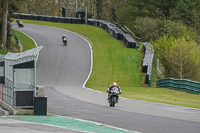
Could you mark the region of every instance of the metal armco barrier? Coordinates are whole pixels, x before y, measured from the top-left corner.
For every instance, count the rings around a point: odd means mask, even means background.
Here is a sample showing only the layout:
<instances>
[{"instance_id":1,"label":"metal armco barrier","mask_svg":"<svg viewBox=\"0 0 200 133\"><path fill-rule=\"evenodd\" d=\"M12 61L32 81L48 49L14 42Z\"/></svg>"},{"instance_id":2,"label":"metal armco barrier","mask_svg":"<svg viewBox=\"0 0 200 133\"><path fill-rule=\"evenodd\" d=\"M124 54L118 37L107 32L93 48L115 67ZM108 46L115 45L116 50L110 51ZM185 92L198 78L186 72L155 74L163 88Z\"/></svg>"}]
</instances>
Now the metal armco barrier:
<instances>
[{"instance_id":1,"label":"metal armco barrier","mask_svg":"<svg viewBox=\"0 0 200 133\"><path fill-rule=\"evenodd\" d=\"M127 47L130 48L139 48L139 46L138 45L134 39L131 35L127 33L128 32L119 27L115 24L108 21L103 20L89 19L88 20L88 25L92 25L97 26L104 29L111 35L117 39L120 40L122 40Z\"/></svg>"},{"instance_id":2,"label":"metal armco barrier","mask_svg":"<svg viewBox=\"0 0 200 133\"><path fill-rule=\"evenodd\" d=\"M111 35L117 39L120 40L122 40L127 47L130 48L137 48L139 47L133 37L124 30L115 24L108 21L103 20L89 19L88 18L87 23L88 25L92 25L97 26L104 29ZM17 13L13 13L12 16L13 18L20 19L38 20L41 21L57 22L64 23L81 24L85 24L85 19L78 18L62 17L58 17L42 15L28 14Z\"/></svg>"},{"instance_id":3,"label":"metal armco barrier","mask_svg":"<svg viewBox=\"0 0 200 133\"><path fill-rule=\"evenodd\" d=\"M154 55L154 51L153 47L150 43L146 42L147 43L143 43L143 48L144 56L142 66L142 72L146 73L145 84L148 84L150 88L151 84L151 79L152 71L153 63Z\"/></svg>"},{"instance_id":4,"label":"metal armco barrier","mask_svg":"<svg viewBox=\"0 0 200 133\"><path fill-rule=\"evenodd\" d=\"M161 79L156 81L156 87L161 88L168 88L178 90L184 91L197 94L200 94L200 82L192 81L193 80L181 79L165 78L166 79Z\"/></svg>"}]
</instances>

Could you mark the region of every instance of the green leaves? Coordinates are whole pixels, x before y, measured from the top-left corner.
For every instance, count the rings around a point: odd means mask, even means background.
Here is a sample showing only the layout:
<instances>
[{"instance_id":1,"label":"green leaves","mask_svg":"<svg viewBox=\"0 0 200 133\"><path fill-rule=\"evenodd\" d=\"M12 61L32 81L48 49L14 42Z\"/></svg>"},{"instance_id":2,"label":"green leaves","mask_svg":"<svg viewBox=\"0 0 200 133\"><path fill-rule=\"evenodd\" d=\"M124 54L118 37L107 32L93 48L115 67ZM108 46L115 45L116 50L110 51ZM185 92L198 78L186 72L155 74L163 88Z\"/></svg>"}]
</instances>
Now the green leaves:
<instances>
[{"instance_id":1,"label":"green leaves","mask_svg":"<svg viewBox=\"0 0 200 133\"><path fill-rule=\"evenodd\" d=\"M199 59L200 52L199 48L195 41L191 40L189 37L185 36L176 39L173 37L164 36L153 42L153 45L155 49L157 55L165 69L165 75L166 77L170 77L184 79L189 79L193 80L200 81L199 75L200 73L200 57Z\"/></svg>"}]
</instances>

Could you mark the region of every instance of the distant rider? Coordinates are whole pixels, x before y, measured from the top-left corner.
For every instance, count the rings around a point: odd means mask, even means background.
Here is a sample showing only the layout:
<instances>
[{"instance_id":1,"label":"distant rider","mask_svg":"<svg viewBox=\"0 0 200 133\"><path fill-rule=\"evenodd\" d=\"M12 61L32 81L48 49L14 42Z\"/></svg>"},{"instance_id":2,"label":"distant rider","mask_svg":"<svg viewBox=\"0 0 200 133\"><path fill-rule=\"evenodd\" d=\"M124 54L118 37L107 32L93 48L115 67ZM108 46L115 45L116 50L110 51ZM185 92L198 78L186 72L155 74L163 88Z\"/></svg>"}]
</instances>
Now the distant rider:
<instances>
[{"instance_id":1,"label":"distant rider","mask_svg":"<svg viewBox=\"0 0 200 133\"><path fill-rule=\"evenodd\" d=\"M17 24L19 27L23 27L23 25L22 21L18 20L16 20Z\"/></svg>"},{"instance_id":2,"label":"distant rider","mask_svg":"<svg viewBox=\"0 0 200 133\"><path fill-rule=\"evenodd\" d=\"M66 38L65 34L63 34L62 39L63 42L66 46L67 40L67 36Z\"/></svg>"},{"instance_id":3,"label":"distant rider","mask_svg":"<svg viewBox=\"0 0 200 133\"><path fill-rule=\"evenodd\" d=\"M118 88L119 94L121 94L121 90L119 86L118 86L116 82L115 81L112 85L111 84L107 90L108 94L108 99L106 100L109 100L111 95L109 94L111 94L111 90L115 87ZM118 100L118 99L117 98L117 100Z\"/></svg>"},{"instance_id":4,"label":"distant rider","mask_svg":"<svg viewBox=\"0 0 200 133\"><path fill-rule=\"evenodd\" d=\"M64 34L63 33L62 40L65 41L63 40L67 39L66 35Z\"/></svg>"}]
</instances>

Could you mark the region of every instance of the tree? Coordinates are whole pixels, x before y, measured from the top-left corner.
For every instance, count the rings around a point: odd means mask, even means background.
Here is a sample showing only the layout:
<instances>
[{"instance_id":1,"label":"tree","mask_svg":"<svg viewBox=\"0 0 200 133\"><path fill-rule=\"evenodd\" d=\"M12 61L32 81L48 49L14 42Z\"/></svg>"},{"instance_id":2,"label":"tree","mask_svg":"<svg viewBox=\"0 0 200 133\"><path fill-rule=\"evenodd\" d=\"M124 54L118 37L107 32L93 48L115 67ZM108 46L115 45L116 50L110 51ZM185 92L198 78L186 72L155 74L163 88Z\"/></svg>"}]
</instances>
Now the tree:
<instances>
[{"instance_id":1,"label":"tree","mask_svg":"<svg viewBox=\"0 0 200 133\"><path fill-rule=\"evenodd\" d=\"M142 41L146 41L155 40L165 34L164 25L164 21L159 19L155 19L148 17L137 17L133 23L132 27L131 27L134 32L138 37L142 38Z\"/></svg>"},{"instance_id":2,"label":"tree","mask_svg":"<svg viewBox=\"0 0 200 133\"><path fill-rule=\"evenodd\" d=\"M31 14L44 15L57 16L58 14L58 6L60 6L59 3L60 5L60 0L56 3L56 1L54 0L25 0L22 2L18 3L20 8L19 12L21 12Z\"/></svg>"},{"instance_id":3,"label":"tree","mask_svg":"<svg viewBox=\"0 0 200 133\"><path fill-rule=\"evenodd\" d=\"M2 0L2 5L3 9L2 14L3 12L2 17L2 28L1 37L2 35L1 40L1 48L4 49L5 49L6 45L7 37L7 25L8 11L8 1L6 0Z\"/></svg>"},{"instance_id":4,"label":"tree","mask_svg":"<svg viewBox=\"0 0 200 133\"><path fill-rule=\"evenodd\" d=\"M166 60L167 61L170 68L170 71L168 71L168 75L175 78L183 79L187 79L196 80L200 81L197 77L200 71L200 61L199 56L200 52L197 45L193 40L192 42L189 38L187 41L187 39L183 37L184 38L180 38L174 41L172 45L173 46L171 50L167 52L165 52L165 56Z\"/></svg>"},{"instance_id":5,"label":"tree","mask_svg":"<svg viewBox=\"0 0 200 133\"><path fill-rule=\"evenodd\" d=\"M109 18L107 19L113 22L116 22L117 20L117 14L118 10L121 6L120 3L121 5L121 0L108 0L104 2L104 6L105 5L103 9L104 11L104 15L105 13L106 18Z\"/></svg>"},{"instance_id":6,"label":"tree","mask_svg":"<svg viewBox=\"0 0 200 133\"><path fill-rule=\"evenodd\" d=\"M16 6L17 4L16 3L21 1L23 0L1 0L1 2L2 10L0 10L1 12L2 17L0 17L1 19L1 44L0 46L3 50L4 49L8 47L7 45L10 39L10 25L9 27L8 22L12 13L17 10L17 6Z\"/></svg>"},{"instance_id":7,"label":"tree","mask_svg":"<svg viewBox=\"0 0 200 133\"><path fill-rule=\"evenodd\" d=\"M154 41L151 41L152 44L154 48L155 52L155 53L157 57L160 61L160 62L163 66L165 69L164 75L167 76L168 72L170 71L171 67L169 67L166 57L167 52L171 50L172 48L173 43L171 42L174 42L175 38L167 35L165 35Z\"/></svg>"},{"instance_id":8,"label":"tree","mask_svg":"<svg viewBox=\"0 0 200 133\"><path fill-rule=\"evenodd\" d=\"M193 80L200 81L200 75L199 77L200 71L200 57L199 59L200 54L200 50L196 42L190 39L189 37L185 36L180 37L176 39L174 37L164 36L152 43L154 47L156 54L159 59L161 63L164 67L165 69L165 73L164 73L166 77L170 77L184 79L189 79Z\"/></svg>"},{"instance_id":9,"label":"tree","mask_svg":"<svg viewBox=\"0 0 200 133\"><path fill-rule=\"evenodd\" d=\"M168 20L167 24L166 31L169 36L172 36L176 38L177 39L184 36L188 36L190 39L194 40L197 44L198 46L200 43L200 36L196 30L197 29L195 29L191 27L189 27L185 24L181 22L175 22Z\"/></svg>"},{"instance_id":10,"label":"tree","mask_svg":"<svg viewBox=\"0 0 200 133\"><path fill-rule=\"evenodd\" d=\"M95 7L96 11L96 17L97 19L101 19L102 15L102 10L103 0L94 0L94 2L96 9Z\"/></svg>"}]
</instances>

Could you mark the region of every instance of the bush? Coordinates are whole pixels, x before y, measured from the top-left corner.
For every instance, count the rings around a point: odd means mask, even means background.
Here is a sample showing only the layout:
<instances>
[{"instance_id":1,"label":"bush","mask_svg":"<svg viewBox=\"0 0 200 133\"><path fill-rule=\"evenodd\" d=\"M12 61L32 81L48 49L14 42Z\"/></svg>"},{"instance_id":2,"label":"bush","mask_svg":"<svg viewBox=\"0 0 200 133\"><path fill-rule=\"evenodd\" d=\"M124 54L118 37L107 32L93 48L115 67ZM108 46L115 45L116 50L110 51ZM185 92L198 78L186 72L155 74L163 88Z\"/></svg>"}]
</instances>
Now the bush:
<instances>
[{"instance_id":1,"label":"bush","mask_svg":"<svg viewBox=\"0 0 200 133\"><path fill-rule=\"evenodd\" d=\"M138 17L133 24L133 30L136 35L137 36L143 39L142 40L142 41L146 41L155 40L159 38L160 37L165 34L164 26L164 22L162 20L150 18L148 17Z\"/></svg>"},{"instance_id":2,"label":"bush","mask_svg":"<svg viewBox=\"0 0 200 133\"><path fill-rule=\"evenodd\" d=\"M200 81L200 51L198 46L196 42L191 39L187 36L180 37L176 39L177 38L171 37L166 35L151 43L154 45L155 52L161 63L164 67L165 69L165 73L164 73L166 77L170 77L182 79L189 79L193 80Z\"/></svg>"},{"instance_id":3,"label":"bush","mask_svg":"<svg viewBox=\"0 0 200 133\"><path fill-rule=\"evenodd\" d=\"M173 37L177 39L184 36L188 36L189 38L193 40L198 44L200 44L200 37L195 29L194 29L183 24L184 23L176 22L168 21L167 24L166 30L168 35Z\"/></svg>"}]
</instances>

